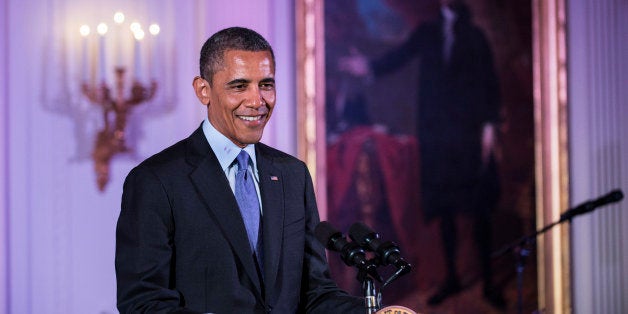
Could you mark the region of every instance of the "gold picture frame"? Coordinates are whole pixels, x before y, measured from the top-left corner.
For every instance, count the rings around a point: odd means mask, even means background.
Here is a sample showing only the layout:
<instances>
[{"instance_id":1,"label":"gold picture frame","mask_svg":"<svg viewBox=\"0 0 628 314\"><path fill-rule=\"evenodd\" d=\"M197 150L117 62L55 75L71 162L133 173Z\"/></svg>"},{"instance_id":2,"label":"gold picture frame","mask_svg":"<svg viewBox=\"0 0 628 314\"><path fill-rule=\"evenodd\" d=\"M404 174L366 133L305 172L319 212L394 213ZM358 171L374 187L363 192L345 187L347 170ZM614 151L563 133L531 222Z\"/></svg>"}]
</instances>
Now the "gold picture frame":
<instances>
[{"instance_id":1,"label":"gold picture frame","mask_svg":"<svg viewBox=\"0 0 628 314\"><path fill-rule=\"evenodd\" d=\"M560 213L568 206L567 103L566 33L566 13L565 0L531 0L532 17L533 65L534 122L535 144L536 228L540 228L558 220ZM325 83L324 1L314 0L298 0L295 4L297 67L297 122L298 156L307 163L314 179L321 218L325 219L327 210L326 206L325 123ZM547 313L571 313L569 225L564 224L555 227L537 238L538 308Z\"/></svg>"}]
</instances>

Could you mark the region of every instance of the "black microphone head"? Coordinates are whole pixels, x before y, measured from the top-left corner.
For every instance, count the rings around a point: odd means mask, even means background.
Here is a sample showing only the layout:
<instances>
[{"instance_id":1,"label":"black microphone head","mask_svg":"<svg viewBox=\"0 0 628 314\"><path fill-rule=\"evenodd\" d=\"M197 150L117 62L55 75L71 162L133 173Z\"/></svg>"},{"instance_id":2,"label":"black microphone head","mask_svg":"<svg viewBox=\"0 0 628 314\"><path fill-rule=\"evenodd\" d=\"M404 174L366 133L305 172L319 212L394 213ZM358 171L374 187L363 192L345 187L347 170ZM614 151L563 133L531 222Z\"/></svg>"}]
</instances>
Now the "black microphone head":
<instances>
[{"instance_id":1,"label":"black microphone head","mask_svg":"<svg viewBox=\"0 0 628 314\"><path fill-rule=\"evenodd\" d=\"M619 201L623 199L624 195L621 189L617 189L612 191L608 194L608 195L610 202L615 202Z\"/></svg>"},{"instance_id":2,"label":"black microphone head","mask_svg":"<svg viewBox=\"0 0 628 314\"><path fill-rule=\"evenodd\" d=\"M560 219L561 221L573 218L575 216L590 212L599 207L613 203L617 202L623 199L623 193L620 189L616 189L596 199L583 203L578 206L567 211L560 215Z\"/></svg>"},{"instance_id":3,"label":"black microphone head","mask_svg":"<svg viewBox=\"0 0 628 314\"><path fill-rule=\"evenodd\" d=\"M350 227L349 234L353 241L358 243L367 250L374 251L379 260L380 265L385 265L393 264L398 268L405 265L409 266L409 264L403 260L400 254L400 249L394 242L390 241L382 242L378 233L373 230L365 224L361 222L356 222Z\"/></svg>"},{"instance_id":4,"label":"black microphone head","mask_svg":"<svg viewBox=\"0 0 628 314\"><path fill-rule=\"evenodd\" d=\"M600 197L592 202L591 205L594 207L598 207L613 203L614 203L623 199L623 192L619 189L617 189L612 191L607 194Z\"/></svg>"},{"instance_id":5,"label":"black microphone head","mask_svg":"<svg viewBox=\"0 0 628 314\"><path fill-rule=\"evenodd\" d=\"M341 257L347 266L355 266L366 271L371 275L372 270L368 269L370 266L364 254L364 250L358 245L352 242L348 242L344 235L329 223L325 221L318 223L314 231L315 236L319 242L320 242L329 250L341 253Z\"/></svg>"},{"instance_id":6,"label":"black microphone head","mask_svg":"<svg viewBox=\"0 0 628 314\"><path fill-rule=\"evenodd\" d=\"M314 231L315 235L318 241L323 244L326 248L331 250L338 251L338 249L334 247L334 241L331 241L338 237L342 237L342 233L339 231L327 221L322 221L316 226Z\"/></svg>"},{"instance_id":7,"label":"black microphone head","mask_svg":"<svg viewBox=\"0 0 628 314\"><path fill-rule=\"evenodd\" d=\"M375 239L379 239L379 235L373 230L365 224L361 222L356 222L350 227L349 231L349 235L352 240L358 243L363 246L368 246L368 242Z\"/></svg>"}]
</instances>

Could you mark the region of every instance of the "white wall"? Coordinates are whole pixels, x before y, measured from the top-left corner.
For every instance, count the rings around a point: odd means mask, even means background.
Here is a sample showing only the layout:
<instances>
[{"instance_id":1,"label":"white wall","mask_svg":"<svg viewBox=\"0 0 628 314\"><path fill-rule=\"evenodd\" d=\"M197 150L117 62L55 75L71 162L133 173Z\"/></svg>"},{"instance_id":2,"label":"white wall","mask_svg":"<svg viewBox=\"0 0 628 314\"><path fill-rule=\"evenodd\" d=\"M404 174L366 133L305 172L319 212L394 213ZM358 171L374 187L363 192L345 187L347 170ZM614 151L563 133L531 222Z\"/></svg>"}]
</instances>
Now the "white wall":
<instances>
[{"instance_id":1,"label":"white wall","mask_svg":"<svg viewBox=\"0 0 628 314\"><path fill-rule=\"evenodd\" d=\"M625 0L575 0L568 3L569 110L570 138L570 173L572 206L617 188L623 189L624 193L628 192L628 62L628 6ZM577 217L573 220L572 245L573 308L575 313L628 313L628 231L628 201L624 200L617 204L603 207L590 214Z\"/></svg>"},{"instance_id":2,"label":"white wall","mask_svg":"<svg viewBox=\"0 0 628 314\"><path fill-rule=\"evenodd\" d=\"M287 0L246 1L240 0L207 1L143 0L136 1L56 0L0 0L0 43L0 52L0 73L4 74L0 88L0 200L0 282L7 284L0 285L0 313L115 313L115 277L114 268L115 224L118 215L122 184L126 173L144 158L188 135L198 126L206 111L192 94L191 81L198 71L198 52L205 39L219 28L236 25L252 27L267 37L275 49L277 59L278 105L263 141L294 154L296 150L295 134L293 4ZM80 97L80 40L77 27L84 23L95 24L113 14L118 9L131 16L158 21L162 28L161 39L163 63L159 77L160 102L140 105L133 117L135 156L120 156L111 163L111 180L103 193L97 191L92 163L89 157L93 135L101 120L99 110Z\"/></svg>"}]
</instances>

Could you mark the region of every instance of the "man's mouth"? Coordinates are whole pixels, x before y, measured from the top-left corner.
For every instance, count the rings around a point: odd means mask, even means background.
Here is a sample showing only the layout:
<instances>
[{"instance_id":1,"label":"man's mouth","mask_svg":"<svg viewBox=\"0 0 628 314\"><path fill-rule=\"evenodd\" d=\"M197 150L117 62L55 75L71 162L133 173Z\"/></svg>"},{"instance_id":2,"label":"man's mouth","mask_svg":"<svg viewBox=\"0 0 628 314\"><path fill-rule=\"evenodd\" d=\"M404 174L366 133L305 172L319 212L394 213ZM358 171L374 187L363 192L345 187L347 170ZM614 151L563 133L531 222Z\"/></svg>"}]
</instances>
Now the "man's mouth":
<instances>
[{"instance_id":1,"label":"man's mouth","mask_svg":"<svg viewBox=\"0 0 628 314\"><path fill-rule=\"evenodd\" d=\"M242 115L238 115L237 117L245 121L252 121L250 122L261 120L265 115L247 116Z\"/></svg>"}]
</instances>

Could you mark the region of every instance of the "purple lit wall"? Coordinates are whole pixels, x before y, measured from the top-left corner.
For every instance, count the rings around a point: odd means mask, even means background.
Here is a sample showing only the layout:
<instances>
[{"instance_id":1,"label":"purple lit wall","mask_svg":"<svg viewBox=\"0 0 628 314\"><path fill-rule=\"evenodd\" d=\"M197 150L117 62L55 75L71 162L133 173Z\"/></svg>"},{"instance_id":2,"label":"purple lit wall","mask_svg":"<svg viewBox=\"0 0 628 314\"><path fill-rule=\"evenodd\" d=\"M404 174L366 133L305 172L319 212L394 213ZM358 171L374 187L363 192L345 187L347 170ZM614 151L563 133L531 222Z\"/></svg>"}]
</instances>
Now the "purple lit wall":
<instances>
[{"instance_id":1,"label":"purple lit wall","mask_svg":"<svg viewBox=\"0 0 628 314\"><path fill-rule=\"evenodd\" d=\"M197 72L198 51L208 35L225 26L236 25L252 27L267 37L275 49L277 61L278 104L263 141L291 153L296 153L294 0L192 0L184 1L164 0L108 1L86 0L0 0L0 224L0 313L115 313L114 235L124 177L139 161L192 132L203 118L204 110L192 94L191 83ZM628 8L624 0L568 1L569 113L571 203L575 204L617 187L628 191L628 66L627 52ZM112 163L111 180L104 193L97 192L92 161L83 155L81 148L89 144L77 122L99 118L67 114L69 105L80 103L77 49L78 27L81 23L95 23L117 10L158 19L163 31L165 61L161 86L172 98L174 106L157 115L151 107L139 108L133 123L137 126L135 156L121 156ZM576 313L628 313L628 236L624 230L628 223L627 200L620 204L574 219L572 241L573 305Z\"/></svg>"},{"instance_id":2,"label":"purple lit wall","mask_svg":"<svg viewBox=\"0 0 628 314\"><path fill-rule=\"evenodd\" d=\"M119 211L122 183L129 170L143 159L188 135L199 125L205 114L205 109L193 95L191 83L198 70L198 52L205 39L220 28L237 25L256 29L270 41L276 51L277 63L278 99L273 122L268 126L263 141L291 153L296 153L295 126L293 2L286 0L163 1L27 0L0 0L0 7L0 114L0 307L0 313L116 313L114 258L115 226ZM81 24L108 21L117 9L137 18L156 20L160 25L163 62L159 76L159 92L165 92L167 106L149 103L140 105L130 120L135 127L134 154L125 154L115 157L111 165L111 179L104 192L98 192L90 154L94 127L79 122L102 123L99 116L80 96L80 38L78 28Z\"/></svg>"},{"instance_id":3,"label":"purple lit wall","mask_svg":"<svg viewBox=\"0 0 628 314\"><path fill-rule=\"evenodd\" d=\"M8 56L6 52L8 47L8 1L2 0L0 4L0 71L2 80L0 82L0 312L7 312L9 284L8 277L8 237L9 233L7 221L8 215L8 202L7 177L8 165L6 155L7 148L8 120L8 93L7 89L8 85L8 74L7 67Z\"/></svg>"},{"instance_id":4,"label":"purple lit wall","mask_svg":"<svg viewBox=\"0 0 628 314\"><path fill-rule=\"evenodd\" d=\"M571 1L568 6L569 77L570 165L570 194L573 206L618 188L628 193L628 59L628 2L621 0L601 0L597 1ZM628 232L628 199L618 203L602 207L592 213L575 218L572 225L572 298L574 313L628 313L628 250Z\"/></svg>"}]
</instances>

